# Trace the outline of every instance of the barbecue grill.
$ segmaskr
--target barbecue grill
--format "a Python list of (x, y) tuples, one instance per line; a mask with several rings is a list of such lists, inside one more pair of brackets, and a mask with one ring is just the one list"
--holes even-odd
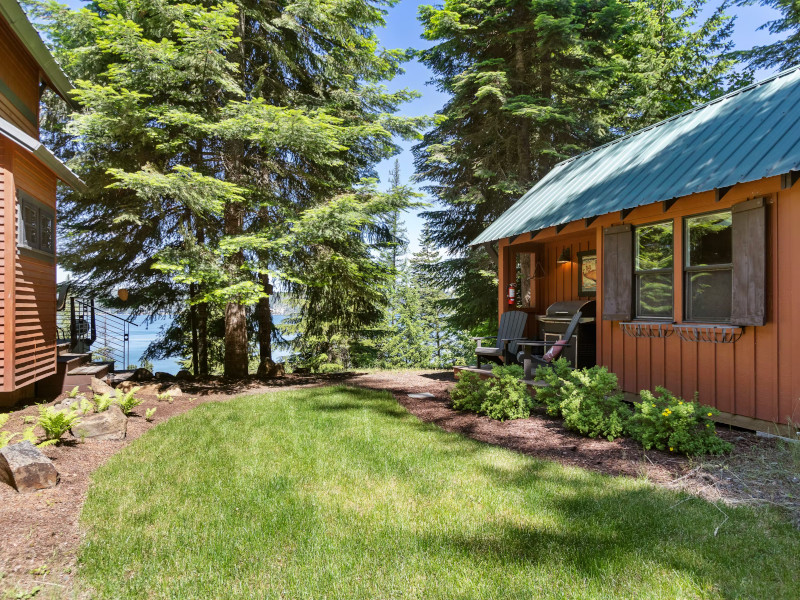
[(576, 312), (580, 311), (582, 315), (577, 328), (570, 341), (570, 346), (565, 348), (561, 355), (577, 368), (590, 367), (596, 365), (596, 305), (595, 301), (580, 300), (559, 302), (551, 304), (544, 315), (536, 315), (539, 339), (550, 342), (554, 342), (560, 340)]

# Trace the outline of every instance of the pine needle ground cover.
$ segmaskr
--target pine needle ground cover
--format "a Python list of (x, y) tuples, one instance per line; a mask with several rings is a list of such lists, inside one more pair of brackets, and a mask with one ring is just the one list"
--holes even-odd
[(104, 598), (649, 598), (796, 598), (800, 533), (775, 512), (715, 506), (698, 499), (657, 488), (641, 480), (609, 477), (534, 459), (445, 432), (415, 419), (388, 394), (338, 386), (239, 398), (226, 403), (206, 404), (157, 426), (114, 457), (95, 473), (82, 519), (89, 532), (80, 556), (80, 583), (92, 596)]

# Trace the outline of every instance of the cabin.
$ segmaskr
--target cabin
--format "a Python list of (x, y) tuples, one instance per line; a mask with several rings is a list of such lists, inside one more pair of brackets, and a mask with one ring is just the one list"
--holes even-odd
[(627, 395), (661, 386), (690, 399), (697, 393), (700, 401), (721, 410), (723, 422), (752, 429), (775, 430), (775, 424), (800, 421), (800, 264), (800, 81), (799, 67), (736, 91), (677, 116), (561, 162), (471, 243), (486, 247), (498, 263), (500, 313), (515, 309), (529, 313), (526, 337), (543, 340), (554, 313), (583, 307), (593, 325), (581, 334), (580, 350), (616, 374)]
[(59, 181), (79, 190), (83, 188), (82, 182), (39, 141), (40, 96), (47, 87), (70, 103), (71, 84), (16, 1), (0, 0), (0, 149), (0, 406), (7, 406), (22, 398), (36, 395), (36, 384), (57, 372), (56, 284), (56, 189)]

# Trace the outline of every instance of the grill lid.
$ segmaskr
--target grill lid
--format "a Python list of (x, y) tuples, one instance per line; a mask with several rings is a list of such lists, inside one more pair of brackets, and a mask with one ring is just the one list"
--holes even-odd
[(553, 303), (546, 309), (546, 317), (558, 317), (570, 319), (579, 309), (582, 313), (582, 318), (590, 317), (594, 317), (596, 312), (596, 304), (594, 300), (591, 301), (580, 300), (576, 301), (566, 301)]

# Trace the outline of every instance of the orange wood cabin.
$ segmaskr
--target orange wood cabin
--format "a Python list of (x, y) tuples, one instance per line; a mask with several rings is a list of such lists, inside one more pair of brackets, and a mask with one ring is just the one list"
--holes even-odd
[(55, 373), (57, 364), (55, 215), (56, 211), (56, 188), (59, 180), (77, 188), (83, 187), (81, 181), (39, 142), (39, 111), (40, 95), (47, 86), (69, 102), (70, 83), (55, 61), (15, 0), (0, 0), (0, 406), (13, 404), (20, 398), (34, 395), (37, 382)]
[[(536, 320), (554, 301), (596, 300), (596, 363), (616, 373), (623, 391), (632, 394), (662, 386), (689, 399), (697, 393), (700, 401), (720, 409), (722, 421), (754, 429), (774, 429), (774, 423), (800, 422), (800, 248), (800, 82), (800, 70), (792, 70), (560, 164), (472, 243), (484, 245), (499, 262), (499, 311), (521, 310), (529, 313), (527, 337), (541, 339)], [(512, 283), (516, 293), (513, 302), (508, 299)]]

